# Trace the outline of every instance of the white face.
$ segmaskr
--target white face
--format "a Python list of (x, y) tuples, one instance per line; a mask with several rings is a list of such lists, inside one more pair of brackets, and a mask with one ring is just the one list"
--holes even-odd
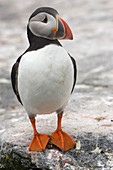
[(44, 37), (51, 39), (53, 39), (55, 33), (51, 31), (58, 26), (56, 26), (56, 22), (56, 19), (51, 15), (47, 13), (42, 12), (42, 13), (37, 14), (37, 15), (30, 19), (29, 23), (28, 24), (29, 28), (33, 34), (37, 36)]

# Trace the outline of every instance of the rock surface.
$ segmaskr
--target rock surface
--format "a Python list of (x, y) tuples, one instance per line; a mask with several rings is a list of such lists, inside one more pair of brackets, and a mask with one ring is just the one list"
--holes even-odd
[[(113, 170), (113, 90), (113, 14), (113, 1), (103, 0), (97, 0), (93, 1), (87, 0), (60, 0), (56, 1), (50, 0), (43, 0), (39, 1), (31, 0), (21, 0), (17, 1), (11, 0), (5, 0), (0, 2), (0, 17), (1, 23), (0, 30), (1, 34), (0, 39), (0, 113), (0, 169), (8, 170), (11, 169), (21, 170), (28, 169), (62, 169), (68, 170), (81, 169), (92, 169)], [(65, 131), (73, 137), (76, 143), (75, 148), (65, 153), (63, 153), (49, 143), (45, 153), (31, 152), (28, 149), (29, 144), (33, 134), (32, 128), (27, 116), (27, 115), (20, 105), (15, 97), (11, 87), (10, 78), (10, 73), (11, 67), (19, 55), (20, 55), (24, 52), (28, 45), (26, 37), (26, 25), (29, 17), (35, 9), (41, 6), (48, 6), (48, 5), (58, 10), (61, 16), (65, 19), (72, 29), (75, 36), (73, 41), (61, 41), (66, 50), (73, 56), (74, 56), (77, 62), (78, 74), (77, 84), (73, 94), (70, 99), (69, 103), (66, 107), (62, 126), (64, 131)], [(37, 127), (40, 132), (50, 134), (56, 129), (56, 116), (54, 112), (53, 114), (44, 116), (37, 116)]]
[(77, 168), (78, 169), (103, 169), (103, 168), (107, 170), (112, 169), (113, 165), (113, 151), (113, 138), (113, 133), (106, 136), (100, 135), (102, 134), (96, 135), (95, 135), (91, 133), (85, 133), (81, 135), (78, 135), (77, 138), (74, 136), (73, 137), (76, 142), (76, 144), (75, 148), (68, 151), (64, 153), (60, 151), (52, 145), (48, 144), (46, 149), (44, 153), (42, 152), (33, 152), (29, 151), (28, 146), (31, 139), (30, 138), (30, 134), (29, 129), (21, 130), (24, 129), (22, 128), (27, 126), (27, 123), (23, 123), (22, 126), (18, 132), (17, 127), (21, 123), (16, 123), (15, 126), (2, 135), (2, 140), (1, 144), (0, 157), (1, 164), (0, 165), (0, 169), (12, 170), (15, 169), (19, 170), (20, 169), (56, 169), (73, 170)]

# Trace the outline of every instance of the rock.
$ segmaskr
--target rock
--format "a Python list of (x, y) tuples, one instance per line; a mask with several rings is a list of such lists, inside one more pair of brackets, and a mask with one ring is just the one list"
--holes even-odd
[(72, 149), (64, 153), (58, 149), (58, 148), (53, 145), (49, 143), (46, 148), (45, 152), (33, 152), (29, 151), (28, 147), (31, 139), (32, 139), (32, 133), (28, 121), (21, 121), (23, 122), (19, 122), (13, 123), (13, 127), (9, 128), (6, 132), (1, 132), (0, 149), (0, 169), (10, 170), (17, 169), (15, 170), (24, 169), (37, 169), (35, 168), (44, 169), (48, 169), (71, 170), (83, 168), (89, 169), (112, 168), (113, 166), (113, 133), (109, 134), (105, 136), (101, 135), (102, 134), (95, 135), (92, 133), (83, 133), (80, 135), (76, 136), (72, 136), (76, 143), (75, 148)]

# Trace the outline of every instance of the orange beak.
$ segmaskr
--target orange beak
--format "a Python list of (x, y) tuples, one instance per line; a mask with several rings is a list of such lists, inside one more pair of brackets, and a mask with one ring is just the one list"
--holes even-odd
[(73, 35), (71, 30), (67, 23), (59, 16), (57, 14), (56, 19), (56, 24), (57, 22), (56, 26), (57, 24), (56, 28), (53, 28), (52, 32), (56, 33), (55, 34), (54, 38), (57, 39), (61, 39), (59, 40), (64, 39), (68, 39), (72, 40), (73, 39)]

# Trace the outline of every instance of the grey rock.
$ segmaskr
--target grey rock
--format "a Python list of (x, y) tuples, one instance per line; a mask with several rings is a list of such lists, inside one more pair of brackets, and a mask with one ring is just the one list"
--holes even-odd
[[(51, 148), (49, 143), (46, 148), (45, 152), (33, 152), (29, 151), (28, 146), (31, 137), (26, 140), (26, 130), (22, 132), (18, 130), (18, 137), (12, 137), (12, 134), (16, 132), (14, 127), (6, 133), (10, 136), (11, 137), (7, 138), (6, 134), (2, 134), (2, 138), (0, 144), (0, 168), (3, 169), (22, 169), (50, 169), (71, 170), (84, 168), (91, 169), (93, 169), (112, 168), (113, 164), (112, 165), (113, 159), (113, 133), (109, 135), (105, 136), (100, 135), (96, 136), (95, 136), (91, 133), (85, 133), (79, 136), (77, 136), (77, 138), (73, 137), (76, 143), (79, 141), (81, 142), (81, 146), (78, 150), (76, 145), (74, 148), (64, 153), (57, 148), (51, 144)], [(16, 123), (15, 126), (17, 126)], [(19, 135), (20, 132), (20, 137)]]

